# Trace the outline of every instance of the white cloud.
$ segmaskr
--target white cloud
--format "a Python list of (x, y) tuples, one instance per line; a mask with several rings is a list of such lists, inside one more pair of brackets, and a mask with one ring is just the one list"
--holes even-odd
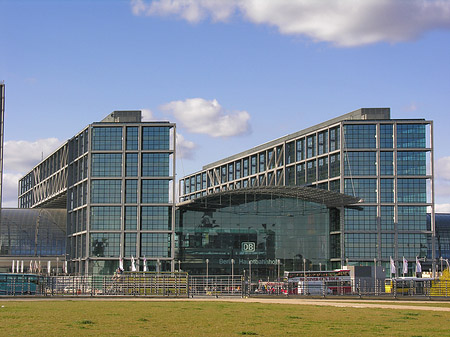
[(244, 111), (238, 111), (227, 115), (216, 99), (210, 101), (200, 98), (192, 98), (181, 101), (175, 101), (162, 105), (160, 108), (164, 111), (173, 115), (181, 124), (185, 128), (190, 132), (209, 135), (213, 137), (227, 137), (239, 135), (247, 133), (250, 129), (249, 122), (250, 116), (248, 112)]
[(210, 18), (214, 21), (225, 21), (236, 13), (255, 24), (264, 24), (276, 27), (282, 34), (299, 35), (307, 36), (313, 40), (329, 42), (339, 46), (354, 46), (375, 43), (384, 41), (392, 43), (411, 40), (417, 38), (427, 31), (438, 29), (450, 29), (450, 1), (446, 0), (330, 0), (192, 0), (159, 0), (148, 2), (141, 0), (132, 0), (131, 4), (133, 14), (140, 15), (178, 16), (192, 23)]
[(2, 207), (9, 207), (16, 208), (18, 204), (17, 198), (18, 196), (18, 183), (19, 179), (23, 177), (23, 175), (19, 173), (5, 173), (3, 174), (2, 197)]
[(152, 1), (148, 3), (142, 0), (132, 0), (131, 3), (133, 15), (156, 15), (160, 16), (177, 15), (189, 22), (196, 23), (210, 16), (213, 21), (226, 21), (233, 13), (236, 9), (236, 0), (219, 0), (166, 0)]
[(447, 203), (443, 204), (435, 204), (435, 212), (438, 213), (450, 213), (450, 203)]
[(152, 111), (149, 109), (141, 109), (142, 116), (142, 120), (143, 122), (154, 121), (154, 117)]
[(188, 159), (192, 159), (194, 155), (194, 151), (196, 147), (195, 143), (191, 141), (186, 140), (182, 134), (178, 133), (177, 132), (176, 136), (177, 159), (181, 158)]
[(4, 144), (4, 163), (5, 171), (25, 173), (32, 169), (35, 165), (41, 161), (42, 157), (46, 157), (60, 146), (62, 142), (55, 138), (48, 138), (46, 139), (40, 139), (34, 142), (24, 141), (6, 141)]
[(450, 157), (444, 157), (437, 159), (435, 163), (436, 164), (435, 169), (436, 178), (438, 179), (442, 179), (450, 181)]

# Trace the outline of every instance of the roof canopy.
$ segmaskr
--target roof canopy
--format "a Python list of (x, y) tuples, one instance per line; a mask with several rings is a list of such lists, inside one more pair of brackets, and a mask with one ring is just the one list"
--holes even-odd
[[(324, 205), (328, 207), (345, 207), (354, 206), (362, 201), (360, 198), (322, 189), (310, 187), (286, 186), (263, 186), (257, 187), (242, 188), (218, 192), (183, 202), (177, 205), (181, 207), (190, 207), (188, 205), (209, 204), (213, 207), (220, 207), (222, 199), (227, 202), (221, 207), (232, 205), (240, 204), (246, 201), (250, 201), (266, 199), (277, 197), (295, 198)], [(247, 198), (252, 195), (251, 199)]]

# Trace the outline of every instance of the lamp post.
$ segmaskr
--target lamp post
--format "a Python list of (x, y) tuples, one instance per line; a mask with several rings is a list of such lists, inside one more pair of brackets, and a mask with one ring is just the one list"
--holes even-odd
[(322, 263), (319, 263), (319, 271), (321, 271), (322, 267)]
[(178, 260), (178, 272), (181, 272), (181, 262), (182, 261)]
[(277, 291), (279, 295), (280, 289), (280, 259), (277, 259), (278, 271), (277, 286)]
[(206, 259), (206, 290), (208, 290), (208, 286), (209, 270), (209, 259)]
[(231, 279), (232, 284), (231, 282), (232, 286), (232, 292), (234, 292), (234, 266), (235, 260), (233, 259), (231, 259), (231, 275), (232, 281)]
[(307, 281), (306, 276), (306, 260), (304, 257), (303, 262), (304, 275), (303, 286), (303, 295), (307, 294), (306, 293), (306, 279)]
[(249, 293), (250, 293), (252, 289), (251, 290), (252, 280), (252, 269), (251, 271), (252, 262), (253, 261), (249, 260)]
[(377, 260), (378, 259), (374, 258), (374, 281), (375, 281), (374, 285), (375, 285), (374, 291), (375, 293), (375, 297), (377, 294)]

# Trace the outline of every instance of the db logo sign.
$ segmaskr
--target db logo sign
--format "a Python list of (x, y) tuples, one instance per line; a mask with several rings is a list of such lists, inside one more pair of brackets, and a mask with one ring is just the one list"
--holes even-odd
[(254, 252), (256, 250), (256, 246), (255, 242), (242, 242), (241, 246), (241, 250), (244, 252)]

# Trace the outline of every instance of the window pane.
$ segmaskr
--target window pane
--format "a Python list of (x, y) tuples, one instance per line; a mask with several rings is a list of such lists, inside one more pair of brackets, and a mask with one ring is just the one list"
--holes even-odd
[(138, 150), (138, 127), (127, 127), (126, 132), (126, 149), (129, 150)]
[(121, 180), (92, 180), (91, 185), (91, 203), (121, 203)]
[(141, 195), (142, 203), (169, 203), (169, 180), (142, 180), (142, 186)]
[(141, 220), (141, 230), (171, 230), (171, 207), (142, 207)]
[(345, 146), (350, 149), (353, 148), (376, 148), (376, 125), (364, 125), (358, 124), (356, 125), (345, 125), (344, 128)]
[(143, 130), (142, 139), (142, 150), (169, 150), (170, 142), (170, 127), (143, 127), (142, 132)]
[(92, 150), (96, 151), (98, 150), (102, 151), (107, 150), (122, 150), (122, 127), (92, 127)]
[(121, 207), (109, 207), (93, 206), (89, 209), (91, 210), (90, 223), (90, 230), (121, 230)]
[(142, 176), (169, 176), (169, 153), (142, 153)]
[(91, 159), (92, 157), (92, 177), (120, 177), (122, 174), (122, 154), (118, 153), (101, 154), (97, 154), (93, 153)]

